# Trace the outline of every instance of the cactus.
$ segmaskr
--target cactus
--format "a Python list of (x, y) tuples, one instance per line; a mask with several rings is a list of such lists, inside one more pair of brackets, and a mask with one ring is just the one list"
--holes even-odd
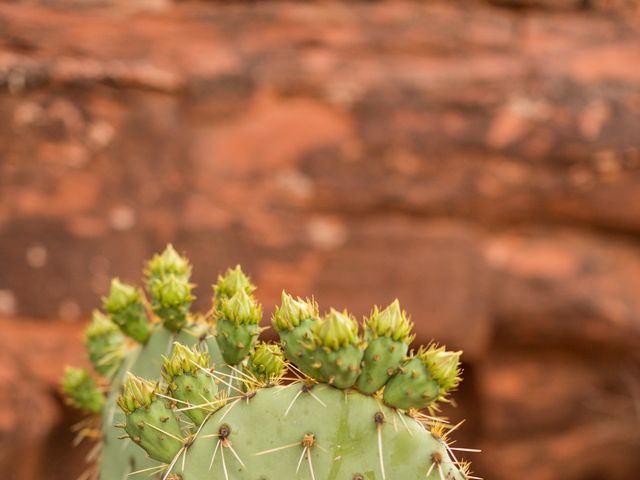
[[(191, 264), (170, 245), (162, 253), (151, 258), (143, 272), (149, 302), (142, 290), (114, 279), (109, 296), (103, 300), (106, 314), (95, 312), (84, 337), (90, 360), (102, 378), (98, 382), (85, 370), (67, 368), (62, 386), (71, 403), (101, 421), (101, 457), (97, 473), (101, 480), (118, 480), (139, 474), (165, 480), (246, 479), (376, 480), (399, 479), (461, 480), (471, 478), (467, 462), (459, 462), (447, 442), (448, 424), (432, 414), (460, 382), (460, 354), (433, 344), (410, 352), (412, 324), (397, 300), (384, 309), (375, 308), (361, 326), (349, 312), (331, 309), (321, 316), (314, 300), (296, 299), (284, 292), (271, 320), (280, 340), (276, 342), (259, 341), (262, 308), (253, 296), (255, 287), (238, 266), (217, 279), (211, 311), (205, 316), (192, 314)], [(110, 383), (109, 394), (102, 393)]]

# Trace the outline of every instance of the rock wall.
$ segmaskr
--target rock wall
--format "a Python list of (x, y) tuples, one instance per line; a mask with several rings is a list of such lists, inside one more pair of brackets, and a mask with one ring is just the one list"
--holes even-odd
[(216, 272), (240, 262), (259, 286), (258, 295), (270, 312), (283, 287), (299, 295), (314, 294), (322, 306), (347, 307), (358, 315), (397, 296), (412, 315), (423, 341), (433, 337), (465, 351), (466, 375), (452, 419), (469, 418), (460, 432), (460, 445), (481, 447), (485, 453), (472, 456), (478, 474), (490, 479), (629, 480), (640, 467), (640, 195), (640, 15), (635, 1), (545, 1), (332, 3), (14, 2), (0, 5), (0, 379), (0, 468), (12, 480), (72, 478), (82, 470), (83, 449), (69, 450), (68, 426), (76, 419), (62, 407), (55, 385), (64, 362), (83, 362), (79, 339), (84, 320), (115, 275), (137, 282), (144, 259), (170, 241), (194, 260), (199, 309), (207, 309)]

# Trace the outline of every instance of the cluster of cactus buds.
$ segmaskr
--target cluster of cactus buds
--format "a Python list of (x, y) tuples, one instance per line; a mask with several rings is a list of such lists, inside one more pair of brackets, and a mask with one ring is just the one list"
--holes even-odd
[[(91, 414), (102, 413), (103, 439), (100, 479), (119, 480), (135, 473), (148, 473), (164, 480), (247, 479), (279, 477), (321, 479), (469, 479), (467, 465), (457, 461), (444, 439), (441, 422), (419, 411), (443, 402), (460, 381), (460, 354), (436, 345), (410, 350), (413, 325), (397, 300), (384, 308), (375, 307), (361, 325), (349, 312), (330, 309), (323, 316), (314, 300), (295, 298), (283, 291), (280, 305), (276, 307), (271, 322), (280, 339), (276, 342), (259, 341), (263, 311), (253, 294), (256, 288), (238, 265), (217, 278), (211, 312), (204, 316), (189, 313), (193, 300), (190, 262), (170, 245), (162, 253), (154, 256), (143, 271), (147, 297), (141, 289), (114, 279), (108, 296), (103, 299), (104, 313), (96, 311), (84, 337), (90, 360), (103, 379), (98, 384), (86, 370), (67, 369), (62, 386), (71, 403)], [(111, 391), (106, 397), (101, 386), (111, 381)]]

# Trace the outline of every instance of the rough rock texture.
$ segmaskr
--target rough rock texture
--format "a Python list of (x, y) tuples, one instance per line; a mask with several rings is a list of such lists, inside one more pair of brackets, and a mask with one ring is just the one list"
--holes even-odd
[(635, 1), (539, 1), (480, 2), (252, 3), (91, 2), (94, 6), (70, 2), (57, 7), (22, 1), (0, 5), (0, 316), (0, 466), (6, 479), (71, 478), (80, 470), (81, 450), (67, 452), (69, 415), (57, 399), (55, 381), (65, 361), (79, 359), (81, 322), (106, 291), (112, 274), (135, 282), (144, 258), (171, 240), (196, 263), (197, 308), (208, 308), (209, 286), (218, 271), (241, 261), (260, 287), (257, 293), (269, 312), (284, 287), (299, 295), (315, 294), (322, 306), (348, 307), (358, 315), (397, 296), (413, 315), (422, 341), (434, 337), (466, 352), (466, 375), (453, 418), (469, 417), (459, 442), (486, 450), (475, 460), (478, 473), (492, 479), (629, 479), (640, 469), (640, 299), (640, 68), (640, 15)]

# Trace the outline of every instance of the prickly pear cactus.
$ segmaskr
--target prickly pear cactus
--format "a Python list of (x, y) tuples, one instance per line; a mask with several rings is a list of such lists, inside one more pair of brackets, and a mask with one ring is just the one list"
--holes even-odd
[(136, 475), (172, 480), (267, 480), (271, 479), (352, 480), (471, 479), (467, 462), (458, 461), (452, 447), (447, 446), (447, 435), (451, 427), (433, 414), (460, 381), (460, 354), (435, 345), (408, 350), (413, 339), (412, 324), (396, 300), (384, 309), (375, 308), (361, 326), (348, 312), (332, 310), (321, 316), (316, 302), (293, 297), (283, 292), (281, 305), (276, 308), (271, 322), (281, 341), (273, 343), (259, 341), (262, 308), (252, 295), (255, 288), (239, 267), (227, 271), (214, 286), (213, 308), (205, 315), (193, 315), (189, 310), (194, 299), (190, 282), (191, 265), (169, 245), (162, 254), (152, 257), (144, 271), (145, 291), (114, 278), (109, 295), (103, 299), (104, 313), (96, 311), (84, 337), (89, 357), (99, 376), (97, 380), (85, 370), (67, 368), (62, 385), (71, 403), (91, 415), (78, 429), (85, 435), (99, 438), (99, 463), (91, 475), (102, 480), (120, 480)]

